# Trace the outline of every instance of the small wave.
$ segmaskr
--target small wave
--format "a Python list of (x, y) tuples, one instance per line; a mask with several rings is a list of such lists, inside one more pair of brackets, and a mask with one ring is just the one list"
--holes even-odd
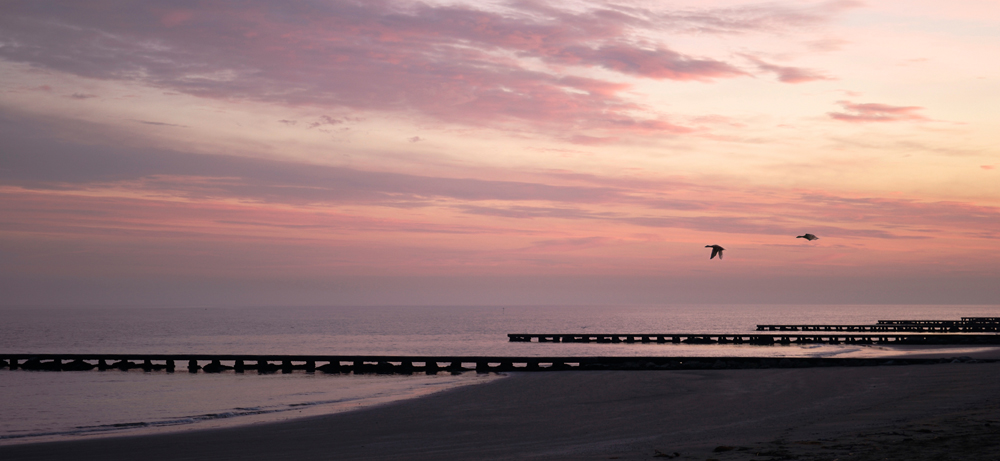
[(247, 407), (241, 408), (235, 408), (229, 411), (180, 417), (155, 421), (144, 421), (106, 424), (89, 426), (78, 426), (71, 430), (0, 435), (0, 440), (11, 440), (31, 438), (59, 436), (81, 436), (112, 433), (118, 431), (124, 431), (143, 428), (156, 428), (186, 425), (215, 420), (219, 420), (266, 414), (275, 414), (294, 410), (303, 407), (308, 407), (349, 402), (357, 400), (363, 400), (367, 398), (359, 397), (288, 404), (274, 408)]

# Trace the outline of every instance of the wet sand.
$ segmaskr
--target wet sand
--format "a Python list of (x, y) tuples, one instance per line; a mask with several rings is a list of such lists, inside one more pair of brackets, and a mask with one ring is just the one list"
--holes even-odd
[(733, 460), (798, 459), (805, 460), (944, 459), (1000, 460), (1000, 363), (959, 363), (955, 364), (836, 368), (658, 371), (594, 371), (515, 374), (509, 378), (355, 412), (235, 428), (156, 435), (20, 445), (0, 447), (2, 460), (176, 460), (372, 459), (393, 460), (450, 459), (500, 460), (505, 459), (573, 460), (623, 459)]

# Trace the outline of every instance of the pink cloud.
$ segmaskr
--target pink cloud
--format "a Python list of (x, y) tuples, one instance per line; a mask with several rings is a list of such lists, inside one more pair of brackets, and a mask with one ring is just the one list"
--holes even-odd
[(191, 20), (194, 15), (192, 11), (188, 10), (175, 10), (162, 14), (160, 21), (165, 27), (174, 27), (187, 21)]
[(656, 23), (667, 27), (700, 33), (721, 34), (742, 34), (752, 32), (780, 32), (798, 28), (811, 27), (826, 23), (846, 11), (863, 5), (862, 2), (851, 0), (833, 0), (817, 3), (795, 2), (785, 3), (763, 2), (719, 8), (694, 9), (685, 11), (675, 11), (659, 14), (650, 14)]
[(747, 75), (746, 73), (726, 63), (717, 60), (692, 58), (665, 48), (646, 49), (623, 44), (613, 44), (599, 48), (574, 47), (561, 50), (551, 58), (569, 64), (585, 64), (596, 65), (623, 73), (656, 79), (685, 80), (709, 80)]
[(786, 83), (802, 83), (820, 80), (834, 80), (816, 71), (796, 67), (780, 66), (767, 63), (757, 58), (750, 56), (745, 56), (749, 59), (762, 71), (771, 72), (777, 75), (779, 81)]
[(980, 168), (986, 170), (993, 170), (997, 167), (994, 165), (981, 165)]
[[(338, 118), (334, 118), (327, 115), (320, 115), (316, 121), (311, 123), (306, 129), (309, 129), (327, 126), (334, 126), (343, 124), (352, 121), (358, 121), (359, 119), (350, 117)], [(280, 121), (288, 125), (288, 121)], [(294, 125), (294, 121), (289, 124)]]
[[(400, 173), (272, 160), (130, 147), (70, 144), (59, 140), (51, 126), (31, 120), (7, 119), (2, 131), (11, 148), (0, 159), (0, 182), (8, 187), (59, 195), (94, 194), (112, 196), (164, 198), (176, 203), (250, 203), (263, 207), (337, 210), (345, 207), (371, 211), (374, 216), (383, 215), (386, 209), (419, 209), (431, 214), (446, 211), (452, 214), (534, 220), (584, 220), (608, 226), (681, 229), (739, 234), (781, 235), (797, 231), (804, 223), (827, 234), (873, 238), (924, 238), (928, 235), (969, 235), (969, 229), (996, 229), (1000, 224), (1000, 208), (957, 202), (937, 202), (882, 197), (838, 195), (820, 191), (804, 191), (759, 187), (750, 190), (728, 185), (637, 173), (638, 177), (608, 177), (563, 171), (516, 172), (501, 170), (471, 174), (466, 178), (446, 177), (419, 171)], [(91, 210), (87, 206), (65, 205), (64, 209)], [(245, 216), (230, 221), (255, 221)], [(581, 141), (599, 143), (601, 139)]]
[[(12, 45), (0, 48), (1, 58), (98, 79), (139, 81), (168, 91), (229, 100), (250, 99), (284, 104), (380, 111), (413, 110), (447, 122), (500, 127), (505, 123), (527, 124), (535, 129), (563, 132), (569, 127), (604, 131), (597, 137), (614, 138), (616, 128), (634, 132), (636, 126), (649, 126), (647, 132), (684, 133), (664, 121), (629, 120), (642, 106), (620, 95), (629, 84), (574, 75), (588, 68), (601, 68), (636, 78), (707, 81), (746, 75), (743, 71), (719, 59), (690, 56), (658, 43), (635, 43), (634, 34), (663, 26), (650, 12), (604, 7), (576, 11), (536, 2), (515, 3), (504, 13), (468, 6), (446, 6), (384, 1), (362, 2), (332, 1), (314, 4), (275, 4), (257, 1), (235, 3), (193, 2), (187, 9), (164, 11), (154, 4), (111, 1), (87, 4), (69, 1), (55, 4), (13, 3), (0, 22)], [(536, 60), (555, 70), (539, 70), (525, 60)], [(710, 20), (690, 17), (673, 21), (689, 23)], [(616, 122), (603, 120), (610, 114)]]
[(837, 120), (855, 123), (880, 122), (903, 121), (918, 121), (927, 120), (927, 118), (914, 112), (924, 109), (923, 107), (915, 106), (893, 106), (884, 104), (872, 103), (856, 104), (849, 101), (837, 101), (847, 112), (831, 112), (827, 114), (831, 117)]

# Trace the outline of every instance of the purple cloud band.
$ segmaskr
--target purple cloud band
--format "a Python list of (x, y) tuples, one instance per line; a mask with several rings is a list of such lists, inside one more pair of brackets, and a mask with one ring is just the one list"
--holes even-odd
[[(724, 33), (772, 30), (784, 25), (814, 24), (853, 4), (842, 0), (798, 8), (775, 6), (665, 13), (608, 4), (581, 11), (558, 8), (544, 2), (526, 1), (509, 4), (504, 11), (458, 5), (442, 6), (381, 0), (361, 2), (334, 0), (322, 2), (194, 1), (177, 4), (109, 0), (81, 2), (67, 0), (50, 2), (6, 1), (0, 20), (0, 58), (92, 78), (136, 81), (173, 91), (214, 98), (249, 99), (286, 104), (347, 107), (360, 110), (415, 110), (445, 121), (472, 124), (530, 122), (532, 126), (605, 132), (638, 132), (674, 134), (691, 131), (657, 118), (645, 119), (633, 114), (640, 106), (619, 95), (627, 83), (580, 77), (578, 70), (604, 68), (625, 77), (702, 81), (747, 75), (746, 71), (719, 59), (689, 56), (644, 38), (646, 31), (668, 29)], [(817, 78), (813, 74), (788, 68), (774, 69), (783, 81), (796, 82)], [(545, 70), (527, 63), (533, 60), (552, 70)], [(592, 139), (608, 136), (575, 133)]]

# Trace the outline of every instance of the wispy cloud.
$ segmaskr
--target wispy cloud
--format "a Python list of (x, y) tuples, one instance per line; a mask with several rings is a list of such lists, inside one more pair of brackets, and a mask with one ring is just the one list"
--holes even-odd
[(915, 112), (923, 110), (923, 107), (915, 106), (894, 106), (885, 104), (873, 103), (853, 103), (850, 101), (843, 100), (838, 102), (843, 108), (845, 112), (829, 112), (828, 114), (831, 118), (847, 122), (858, 123), (903, 121), (920, 121), (927, 120), (927, 118)]
[(158, 126), (177, 127), (186, 128), (186, 126), (182, 125), (161, 122), (142, 120), (134, 120), (137, 122), (143, 124), (149, 125)]
[(862, 6), (863, 2), (851, 0), (833, 0), (818, 3), (796, 2), (788, 3), (766, 2), (720, 8), (691, 9), (682, 11), (673, 11), (656, 14), (651, 14), (659, 23), (667, 27), (700, 33), (717, 34), (744, 34), (754, 32), (776, 33), (804, 27), (814, 27), (827, 23), (847, 11)]
[[(309, 124), (308, 129), (317, 128), (327, 126), (332, 126), (341, 125), (349, 121), (357, 121), (358, 119), (350, 117), (340, 118), (334, 118), (327, 115), (320, 115), (317, 120)], [(294, 122), (290, 124), (294, 124)]]
[(750, 60), (762, 71), (775, 73), (779, 81), (786, 83), (802, 83), (820, 80), (833, 80), (832, 78), (816, 71), (802, 68), (785, 66), (780, 66), (768, 63), (753, 56), (745, 55), (746, 58)]
[(344, 206), (447, 210), (452, 214), (544, 222), (561, 220), (615, 223), (650, 228), (675, 228), (739, 234), (780, 235), (798, 231), (804, 222), (831, 235), (877, 238), (925, 237), (929, 233), (952, 233), (1000, 226), (1000, 209), (954, 201), (932, 201), (812, 192), (799, 192), (777, 188), (756, 188), (751, 196), (738, 187), (714, 183), (707, 185), (691, 179), (610, 177), (561, 171), (538, 171), (530, 174), (518, 173), (519, 180), (504, 180), (504, 171), (493, 172), (494, 179), (459, 178), (430, 174), (388, 172), (287, 161), (120, 146), (70, 143), (51, 136), (51, 130), (32, 121), (7, 118), (0, 131), (5, 140), (5, 155), (0, 158), (0, 180), (7, 186), (69, 194), (86, 191), (155, 199), (167, 197), (196, 202), (239, 202), (325, 208)]
[[(671, 28), (709, 33), (749, 32), (816, 24), (852, 6), (853, 2), (835, 1), (801, 8), (776, 5), (674, 12), (655, 11), (617, 5), (593, 5), (588, 9), (570, 9), (543, 2), (515, 2), (498, 9), (479, 8), (471, 4), (439, 5), (391, 1), (355, 2), (335, 0), (321, 3), (276, 5), (259, 1), (230, 3), (198, 2), (181, 7), (112, 1), (83, 4), (70, 1), (52, 3), (16, 2), (9, 4), (0, 24), (5, 45), (0, 48), (1, 58), (97, 79), (135, 81), (172, 91), (204, 97), (380, 111), (411, 110), (445, 121), (467, 124), (530, 123), (533, 129), (563, 131), (569, 126), (601, 131), (593, 138), (613, 140), (618, 132), (675, 135), (691, 132), (655, 115), (642, 115), (644, 107), (620, 93), (630, 87), (626, 77), (657, 80), (708, 81), (746, 76), (746, 72), (721, 58), (691, 55), (643, 37), (649, 31)], [(783, 81), (802, 82), (823, 77), (804, 69), (773, 67)], [(620, 76), (595, 78), (588, 71), (598, 68)], [(335, 123), (333, 119), (310, 122), (310, 128)]]

